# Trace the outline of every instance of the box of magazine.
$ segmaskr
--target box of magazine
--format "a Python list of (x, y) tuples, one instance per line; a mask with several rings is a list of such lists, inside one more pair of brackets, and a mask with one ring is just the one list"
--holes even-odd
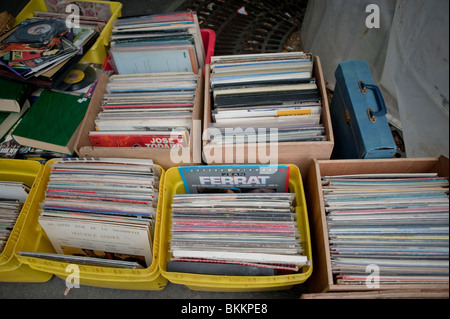
[(39, 241), (35, 230), (27, 226), (26, 221), (33, 212), (36, 207), (35, 196), (39, 188), (39, 182), (43, 173), (44, 169), (43, 165), (36, 161), (30, 161), (15, 159), (0, 159), (0, 205), (6, 205), (1, 208), (0, 219), (0, 281), (9, 282), (46, 282), (53, 276), (48, 273), (33, 269), (16, 258), (15, 252), (18, 247), (24, 247), (28, 250), (43, 249), (47, 247), (45, 243)]
[(441, 296), (448, 296), (448, 265), (449, 205), (448, 190), (449, 162), (446, 156), (435, 158), (357, 159), (349, 160), (315, 160), (311, 162), (306, 194), (311, 224), (311, 234), (315, 264), (314, 272), (309, 281), (309, 290), (313, 293), (332, 292), (381, 291), (402, 292), (427, 291), (442, 292)]
[(299, 167), (303, 177), (307, 177), (311, 158), (330, 159), (334, 144), (334, 140), (327, 93), (323, 76), (320, 58), (304, 52), (283, 52), (281, 53), (248, 54), (224, 56), (212, 56), (211, 63), (205, 66), (205, 90), (202, 157), (207, 164), (261, 164), (292, 163)]
[(90, 286), (108, 288), (158, 291), (165, 288), (167, 281), (159, 272), (159, 249), (161, 204), (165, 170), (150, 160), (115, 158), (70, 158), (66, 159), (52, 159), (46, 163), (35, 198), (36, 206), (30, 211), (25, 228), (35, 230), (33, 238), (46, 244), (33, 251), (22, 244), (31, 238), (25, 236), (19, 240), (15, 253), (19, 261), (34, 270), (57, 276), (71, 283)]
[(307, 211), (302, 180), (299, 169), (294, 165), (219, 165), (170, 168), (166, 173), (161, 231), (160, 262), (160, 270), (163, 276), (173, 283), (184, 285), (193, 290), (210, 291), (259, 291), (288, 289), (295, 285), (304, 283), (312, 273), (312, 254)]

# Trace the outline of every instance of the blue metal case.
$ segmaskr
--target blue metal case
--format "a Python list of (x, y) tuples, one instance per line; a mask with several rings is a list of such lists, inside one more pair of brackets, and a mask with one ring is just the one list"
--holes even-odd
[(336, 84), (331, 103), (330, 112), (335, 140), (335, 144), (331, 158), (338, 159), (387, 158), (392, 158), (396, 153), (397, 148), (390, 129), (389, 125), (385, 116), (386, 112), (386, 107), (381, 93), (379, 89), (374, 83), (367, 61), (355, 60), (340, 63), (335, 72)]

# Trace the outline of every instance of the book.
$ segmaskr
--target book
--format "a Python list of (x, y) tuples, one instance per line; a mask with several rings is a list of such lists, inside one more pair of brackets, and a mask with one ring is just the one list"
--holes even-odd
[(27, 84), (18, 82), (11, 80), (0, 79), (0, 112), (10, 112), (19, 113), (27, 98), (30, 92), (30, 88)]
[(70, 155), (74, 152), (74, 145), (77, 133), (81, 122), (86, 112), (90, 99), (64, 93), (48, 90), (44, 90), (36, 101), (12, 133), (13, 138), (22, 145)]
[(26, 99), (21, 107), (19, 112), (6, 112), (0, 111), (0, 141), (5, 136), (24, 115), (30, 107), (30, 103), (28, 99)]

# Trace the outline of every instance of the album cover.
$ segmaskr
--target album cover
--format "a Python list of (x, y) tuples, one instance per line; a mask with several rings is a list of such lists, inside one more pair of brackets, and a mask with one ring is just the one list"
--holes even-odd
[(207, 166), (195, 166), (179, 167), (179, 172), (181, 176), (187, 193), (190, 194), (200, 193), (209, 189), (230, 191), (231, 192), (247, 192), (256, 189), (273, 193), (278, 192), (288, 192), (289, 186), (289, 165), (229, 165), (225, 166), (217, 165), (209, 165)]

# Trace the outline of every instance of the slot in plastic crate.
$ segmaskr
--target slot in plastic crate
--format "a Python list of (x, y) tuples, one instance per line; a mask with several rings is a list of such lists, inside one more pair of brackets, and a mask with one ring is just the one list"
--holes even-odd
[[(156, 291), (164, 289), (167, 284), (167, 279), (161, 276), (158, 265), (159, 261), (159, 245), (161, 216), (161, 212), (165, 171), (158, 165), (161, 171), (161, 175), (159, 191), (159, 198), (153, 243), (153, 259), (150, 267), (143, 269), (123, 269), (110, 267), (106, 267), (83, 265), (79, 265), (80, 285), (108, 288), (139, 290), (151, 290)], [(67, 270), (70, 263), (42, 259), (34, 257), (26, 257), (17, 255), (17, 259), (26, 264), (33, 269), (43, 272), (53, 274), (65, 280), (67, 276), (72, 275), (72, 270)], [(45, 166), (35, 199), (37, 203), (42, 202), (45, 196), (45, 193), (50, 175), (51, 166), (54, 161), (52, 158)], [(29, 227), (37, 230), (40, 236), (48, 240), (47, 236), (38, 221), (39, 213), (36, 209), (29, 218)], [(40, 252), (56, 253), (52, 245), (45, 250), (34, 250)]]
[[(31, 161), (11, 159), (0, 159), (0, 181), (11, 181), (22, 182), (31, 187), (30, 192), (18, 217), (7, 242), (3, 250), (0, 254), (0, 281), (5, 282), (47, 282), (53, 275), (32, 269), (27, 265), (21, 263), (15, 256), (15, 251), (20, 241), (20, 247), (32, 251), (45, 247), (46, 243), (34, 238), (35, 232), (25, 226), (25, 223), (35, 205), (34, 199), (38, 188), (38, 183), (40, 176), (43, 172), (43, 165), (36, 161)], [(20, 240), (26, 236), (27, 240)]]
[(304, 266), (296, 273), (283, 275), (267, 276), (232, 276), (171, 272), (167, 271), (167, 263), (171, 256), (169, 250), (171, 221), (171, 206), (173, 194), (186, 194), (185, 187), (177, 167), (168, 169), (165, 176), (161, 226), (160, 269), (162, 275), (172, 283), (186, 285), (190, 290), (232, 292), (251, 291), (264, 291), (290, 289), (295, 285), (304, 283), (312, 273), (312, 255), (309, 226), (306, 203), (301, 175), (297, 166), (290, 164), (289, 191), (296, 194), (296, 203), (295, 211), (297, 215), (298, 227), (301, 236), (301, 242), (304, 254), (311, 261), (310, 265)]
[[(106, 60), (110, 37), (114, 21), (121, 16), (122, 3), (115, 1), (86, 1), (84, 2), (102, 3), (109, 4), (111, 11), (111, 19), (107, 22), (97, 40), (87, 53), (85, 54), (80, 62), (86, 62), (99, 64), (103, 65)], [(45, 0), (30, 0), (29, 2), (17, 16), (15, 19), (15, 25), (16, 25), (29, 18), (33, 17), (35, 11), (48, 11)], [(77, 0), (81, 2), (85, 0)]]

